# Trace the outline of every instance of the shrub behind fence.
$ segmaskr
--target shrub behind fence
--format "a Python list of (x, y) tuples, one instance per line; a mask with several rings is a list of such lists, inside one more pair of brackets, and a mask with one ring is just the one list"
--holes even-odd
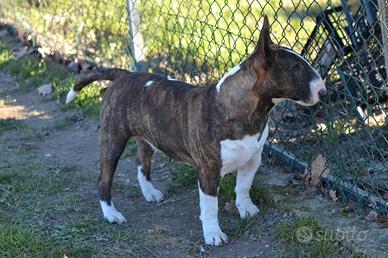
[[(263, 14), (269, 15), (273, 41), (294, 49), (311, 62), (324, 78), (330, 95), (323, 103), (311, 108), (304, 108), (289, 102), (280, 105), (273, 111), (270, 122), (271, 136), (266, 147), (266, 152), (277, 157), (292, 169), (303, 173), (305, 169), (317, 169), (316, 165), (308, 166), (314, 159), (316, 164), (323, 161), (330, 174), (322, 179), (327, 189), (335, 189), (343, 201), (355, 200), (359, 208), (367, 206), (381, 213), (388, 213), (388, 137), (386, 117), (388, 105), (387, 93), (388, 53), (388, 9), (386, 0), (358, 1), (295, 0), (291, 1), (271, 0), (262, 1), (246, 0), (223, 1), (219, 0), (192, 1), (180, 0), (175, 1), (97, 0), (76, 1), (64, 0), (49, 1), (41, 0), (2, 0), (0, 4), (0, 17), (3, 22), (27, 30), (36, 44), (74, 59), (89, 59), (100, 65), (116, 66), (161, 73), (202, 86), (215, 83), (228, 70), (246, 58), (253, 48), (258, 36)], [(319, 153), (324, 159), (315, 159)]]

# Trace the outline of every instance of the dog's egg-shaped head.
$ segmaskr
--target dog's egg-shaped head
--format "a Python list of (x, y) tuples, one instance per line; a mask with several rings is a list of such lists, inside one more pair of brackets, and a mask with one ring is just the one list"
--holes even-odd
[(282, 100), (289, 99), (306, 106), (313, 105), (319, 102), (322, 97), (326, 95), (327, 91), (324, 83), (321, 77), (313, 67), (300, 55), (291, 49), (274, 44), (271, 40), (270, 36), (269, 21), (265, 15), (264, 21), (259, 40), (253, 53), (248, 59), (248, 66), (251, 73), (256, 79), (255, 87), (253, 89), (265, 95), (269, 98), (276, 104)]

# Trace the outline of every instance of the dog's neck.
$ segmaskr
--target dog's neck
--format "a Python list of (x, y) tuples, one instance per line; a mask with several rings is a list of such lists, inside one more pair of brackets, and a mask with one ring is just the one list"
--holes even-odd
[(225, 75), (216, 86), (217, 92), (216, 100), (217, 104), (225, 115), (228, 121), (240, 122), (247, 134), (254, 134), (258, 132), (261, 132), (267, 122), (268, 114), (274, 105), (271, 101), (271, 93), (265, 90), (265, 84), (267, 83), (265, 80), (257, 81), (254, 75), (251, 74), (245, 63), (241, 63)]

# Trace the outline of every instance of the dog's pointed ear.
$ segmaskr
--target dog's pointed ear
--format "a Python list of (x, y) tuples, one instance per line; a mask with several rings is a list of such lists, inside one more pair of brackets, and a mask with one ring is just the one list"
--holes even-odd
[(270, 28), (268, 18), (265, 14), (264, 21), (256, 47), (252, 54), (248, 59), (250, 70), (256, 74), (260, 77), (264, 75), (269, 69), (272, 64), (272, 55), (271, 50), (269, 46), (273, 43), (270, 37)]

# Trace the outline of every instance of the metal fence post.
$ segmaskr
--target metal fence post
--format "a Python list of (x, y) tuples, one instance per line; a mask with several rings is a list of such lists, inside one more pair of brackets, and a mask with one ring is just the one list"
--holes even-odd
[(380, 22), (382, 34), (383, 44), (383, 48), (385, 64), (385, 68), (387, 76), (388, 76), (388, 28), (387, 30), (388, 22), (388, 8), (387, 1), (385, 0), (378, 0), (378, 4), (379, 12), (381, 16), (381, 20)]
[(133, 58), (133, 63), (132, 67), (134, 71), (141, 72), (146, 71), (146, 67), (144, 51), (144, 43), (141, 31), (141, 19), (140, 14), (138, 9), (137, 0), (126, 0), (126, 4), (128, 16), (128, 24), (130, 40), (129, 44), (131, 57)]

